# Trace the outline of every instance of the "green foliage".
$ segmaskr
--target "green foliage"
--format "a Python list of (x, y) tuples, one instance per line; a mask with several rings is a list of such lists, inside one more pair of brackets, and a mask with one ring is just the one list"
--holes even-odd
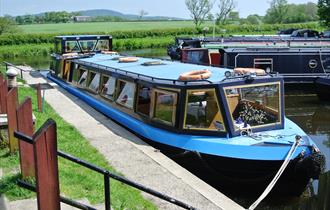
[(15, 19), (15, 21), (19, 24), (32, 24), (51, 23), (66, 23), (70, 21), (72, 16), (79, 15), (76, 13), (69, 13), (65, 11), (60, 11), (58, 12), (47, 12), (41, 15), (29, 15), (17, 16)]
[(186, 6), (189, 11), (195, 25), (196, 29), (200, 28), (202, 23), (204, 22), (211, 10), (213, 6), (213, 5), (212, 1), (208, 0), (185, 0), (185, 2)]
[(39, 55), (48, 56), (53, 50), (53, 45), (47, 44), (26, 44), (22, 45), (17, 45), (1, 46), (0, 49), (0, 59), (5, 59), (17, 57), (24, 57), (41, 56)]
[(321, 24), (326, 27), (330, 27), (330, 1), (328, 0), (319, 0), (318, 3), (318, 13), (320, 20)]
[(14, 21), (13, 22), (10, 18), (6, 17), (0, 17), (0, 35), (7, 33), (14, 33), (19, 32), (19, 30)]
[[(138, 38), (155, 37), (160, 37), (175, 36), (183, 34), (190, 35), (197, 33), (195, 29), (191, 28), (182, 28), (180, 29), (165, 29), (161, 30), (161, 29), (157, 30), (133, 31), (118, 31), (110, 33), (115, 40), (120, 39)], [(26, 34), (11, 34), (0, 36), (0, 46), (9, 45), (34, 44), (49, 43), (54, 43), (54, 37), (61, 34)], [(61, 35), (86, 34), (110, 34), (105, 32), (96, 32), (76, 33), (72, 32), (70, 33), (64, 33)]]
[(272, 24), (273, 23), (284, 23), (284, 20), (288, 10), (288, 5), (287, 0), (272, 0), (270, 3), (270, 8), (268, 9), (264, 19), (266, 23)]
[(317, 11), (317, 6), (315, 3), (309, 2), (305, 4), (288, 4), (286, 0), (273, 0), (270, 7), (267, 11), (267, 13), (264, 18), (264, 22), (267, 23), (301, 23), (305, 22), (316, 21), (318, 20)]

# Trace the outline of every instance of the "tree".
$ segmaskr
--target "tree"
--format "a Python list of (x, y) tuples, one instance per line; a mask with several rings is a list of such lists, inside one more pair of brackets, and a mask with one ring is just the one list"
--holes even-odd
[(217, 17), (216, 21), (218, 25), (221, 24), (225, 24), (226, 20), (227, 20), (228, 16), (233, 9), (235, 8), (235, 4), (234, 0), (220, 0), (218, 5), (219, 13), (217, 13)]
[(148, 12), (142, 9), (142, 10), (139, 11), (139, 18), (141, 21), (143, 17), (149, 14), (148, 13)]
[(259, 15), (255, 14), (252, 15), (249, 15), (246, 19), (246, 21), (248, 24), (257, 25), (261, 24), (262, 22), (261, 18), (262, 19)]
[(287, 0), (272, 0), (270, 4), (270, 8), (267, 11), (265, 18), (265, 22), (268, 23), (283, 23), (287, 14), (288, 10), (288, 4)]
[(231, 11), (228, 15), (228, 19), (230, 19), (232, 21), (236, 21), (240, 19), (239, 16), (239, 12), (235, 11)]
[(14, 21), (8, 18), (4, 17), (0, 17), (0, 35), (6, 33), (14, 33), (19, 31), (19, 30)]
[(213, 3), (209, 0), (186, 0), (185, 3), (187, 7), (187, 8), (191, 14), (191, 16), (196, 27), (196, 28), (200, 28), (201, 25), (204, 21), (207, 16), (210, 12), (213, 6)]
[(320, 19), (321, 24), (327, 27), (330, 27), (330, 1), (328, 0), (319, 0), (318, 3), (318, 15)]

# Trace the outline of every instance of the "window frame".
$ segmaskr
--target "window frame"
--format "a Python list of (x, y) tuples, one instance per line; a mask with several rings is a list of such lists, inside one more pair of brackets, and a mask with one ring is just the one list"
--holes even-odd
[[(152, 110), (153, 104), (153, 92), (154, 88), (151, 87), (143, 84), (136, 83), (136, 95), (135, 112), (138, 114), (149, 118), (151, 116), (151, 112), (153, 109)], [(151, 92), (150, 99), (150, 107), (149, 114), (147, 115), (144, 113), (138, 111), (139, 94), (139, 87), (141, 87), (141, 86), (145, 87), (150, 88), (150, 94)]]
[(113, 93), (112, 97), (107, 97), (106, 94), (103, 94), (103, 89), (105, 88), (101, 87), (103, 88), (99, 90), (100, 97), (101, 95), (103, 98), (112, 102), (115, 101), (117, 89), (117, 83), (118, 79), (117, 78), (110, 75), (105, 74), (101, 74), (100, 85), (104, 86), (102, 85), (104, 84), (105, 86), (104, 82), (104, 78), (106, 77), (108, 78), (108, 82), (110, 78), (114, 78), (115, 80), (115, 89)]
[[(150, 117), (153, 121), (160, 122), (166, 125), (170, 126), (175, 127), (177, 120), (176, 118), (177, 114), (178, 99), (179, 95), (178, 92), (174, 91), (170, 91), (159, 88), (153, 88), (152, 91), (151, 104)], [(156, 108), (157, 102), (156, 103), (157, 97), (155, 96), (157, 96), (156, 92), (170, 95), (174, 96), (173, 104), (172, 106), (173, 110), (171, 123), (162, 119), (156, 118), (155, 115)]]
[[(137, 87), (137, 83), (130, 81), (122, 79), (118, 79), (117, 77), (116, 81), (115, 94), (113, 98), (114, 98), (113, 101), (118, 105), (122, 107), (126, 108), (130, 110), (135, 110), (136, 96)], [(133, 107), (131, 108), (124, 105), (118, 102), (117, 101), (117, 100), (120, 95), (119, 91), (120, 87), (118, 86), (120, 86), (120, 82), (131, 83), (135, 85), (133, 99)]]
[(271, 85), (278, 85), (279, 94), (278, 92), (279, 104), (278, 117), (279, 121), (278, 122), (261, 125), (255, 126), (251, 126), (251, 129), (261, 129), (265, 128), (274, 127), (278, 125), (282, 125), (284, 119), (282, 119), (284, 114), (283, 113), (283, 109), (282, 104), (284, 99), (282, 99), (282, 85), (280, 81), (276, 81), (278, 82), (268, 82), (252, 84), (244, 85), (238, 85), (226, 86), (222, 87), (223, 89), (225, 101), (227, 108), (229, 112), (230, 118), (228, 118), (229, 124), (233, 127), (233, 131), (235, 132), (239, 132), (240, 130), (239, 128), (235, 128), (234, 122), (235, 120), (233, 117), (227, 98), (227, 94), (226, 91), (227, 89), (240, 88), (253, 87), (257, 87)]
[[(88, 71), (89, 71), (88, 69), (81, 66), (78, 66), (77, 70), (76, 68), (76, 74), (77, 78), (75, 81), (74, 77), (75, 73), (74, 72), (73, 77), (72, 81), (73, 80), (75, 85), (79, 87), (83, 87), (85, 88), (87, 83), (88, 75)], [(87, 74), (85, 86), (81, 85), (78, 83), (80, 79), (83, 74), (84, 73), (80, 74), (81, 71), (82, 71), (86, 72), (87, 70)], [(80, 78), (79, 76), (80, 75)]]
[[(227, 131), (225, 119), (223, 116), (223, 111), (219, 102), (219, 98), (217, 93), (216, 88), (201, 88), (197, 89), (186, 89), (186, 96), (184, 106), (183, 126), (183, 130), (188, 131), (209, 131), (214, 132), (227, 133)], [(219, 110), (218, 110), (222, 118), (224, 129), (225, 130), (221, 130), (206, 128), (187, 128), (186, 124), (187, 110), (188, 112), (187, 105), (188, 107), (189, 92), (194, 92), (196, 91), (203, 91), (207, 92), (208, 91), (213, 91), (214, 93), (215, 99)]]
[[(100, 91), (100, 87), (102, 74), (99, 72), (94, 71), (92, 70), (88, 70), (88, 72), (86, 82), (86, 88), (91, 91), (97, 93)], [(92, 81), (91, 80), (91, 73), (94, 73), (96, 77), (97, 74), (101, 75), (100, 76), (100, 80), (98, 84), (98, 87), (96, 91), (92, 89), (89, 87)]]

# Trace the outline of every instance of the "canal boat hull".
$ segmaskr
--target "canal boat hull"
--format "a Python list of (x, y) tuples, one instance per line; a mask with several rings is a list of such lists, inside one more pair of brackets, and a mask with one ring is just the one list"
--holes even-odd
[[(72, 86), (64, 81), (51, 74), (47, 74), (47, 78), (53, 81), (72, 94), (76, 96), (94, 108), (130, 130), (159, 149), (166, 151), (175, 156), (182, 153), (194, 154), (200, 161), (200, 166), (204, 170), (195, 173), (209, 174), (204, 178), (216, 180), (215, 185), (229, 192), (241, 189), (241, 193), (260, 193), (266, 187), (282, 164), (284, 160), (262, 160), (262, 157), (266, 158), (270, 156), (272, 144), (267, 145), (263, 145), (265, 154), (259, 154), (259, 161), (257, 153), (254, 159), (232, 158), (242, 151), (239, 149), (236, 151), (234, 147), (222, 148), (224, 150), (228, 150), (225, 154), (233, 153), (232, 157), (222, 157), (218, 155), (209, 154), (198, 149), (201, 145), (196, 142), (190, 144), (197, 147), (189, 147), (187, 141), (185, 146), (177, 144), (167, 144), (169, 138), (174, 141), (180, 137), (176, 134), (171, 135), (167, 132), (163, 132), (156, 128), (150, 127), (142, 122), (136, 121), (132, 118), (124, 113), (122, 113), (96, 98), (94, 98), (92, 94)], [(290, 195), (296, 196), (301, 194), (305, 189), (311, 177), (317, 178), (321, 170), (321, 163), (310, 158), (315, 154), (311, 154), (307, 156), (301, 155), (303, 151), (313, 151), (313, 144), (306, 139), (305, 143), (309, 142), (309, 144), (299, 148), (295, 154), (296, 158), (292, 160), (276, 186), (272, 192), (273, 194)], [(155, 139), (153, 135), (164, 136), (167, 141), (162, 141)], [(288, 144), (275, 146), (273, 149), (278, 151), (279, 147), (287, 147)], [(216, 144), (209, 144), (210, 148)], [(194, 171), (196, 165), (190, 170)], [(318, 155), (320, 153), (314, 152)]]

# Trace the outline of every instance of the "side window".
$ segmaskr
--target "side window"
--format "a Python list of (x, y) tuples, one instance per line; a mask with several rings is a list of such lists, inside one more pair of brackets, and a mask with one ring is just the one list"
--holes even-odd
[(86, 40), (82, 41), (79, 41), (79, 43), (83, 52), (89, 52), (93, 50), (96, 43), (96, 40)]
[(160, 121), (173, 126), (175, 125), (176, 110), (177, 102), (177, 93), (168, 92), (168, 91), (155, 90), (155, 105), (153, 114), (153, 118)]
[(142, 85), (138, 85), (138, 89), (137, 104), (136, 111), (141, 114), (149, 116), (151, 105), (151, 88)]
[(101, 95), (102, 95), (107, 98), (113, 100), (115, 92), (116, 84), (116, 78), (112, 77), (104, 76), (102, 77), (101, 86)]
[(135, 90), (136, 85), (134, 83), (125, 81), (119, 80), (117, 85), (118, 89), (118, 97), (116, 100), (117, 103), (121, 105), (130, 109), (133, 109), (134, 106)]
[(80, 48), (77, 41), (66, 41), (65, 44), (65, 52), (69, 53), (72, 52), (80, 52)]
[(86, 85), (87, 75), (88, 71), (85, 69), (79, 68), (74, 72), (73, 79), (73, 80), (76, 85), (85, 87)]
[(97, 43), (96, 48), (95, 46), (95, 51), (109, 50), (109, 40), (99, 40)]
[(100, 80), (100, 73), (96, 73), (92, 71), (89, 71), (89, 76), (87, 86), (89, 89), (95, 92), (98, 92), (99, 88)]
[(207, 89), (203, 90), (187, 90), (186, 106), (186, 110), (184, 124), (184, 128), (187, 129), (212, 130), (217, 131), (225, 131), (225, 127), (222, 115), (220, 111), (219, 105), (216, 94), (215, 89)]

